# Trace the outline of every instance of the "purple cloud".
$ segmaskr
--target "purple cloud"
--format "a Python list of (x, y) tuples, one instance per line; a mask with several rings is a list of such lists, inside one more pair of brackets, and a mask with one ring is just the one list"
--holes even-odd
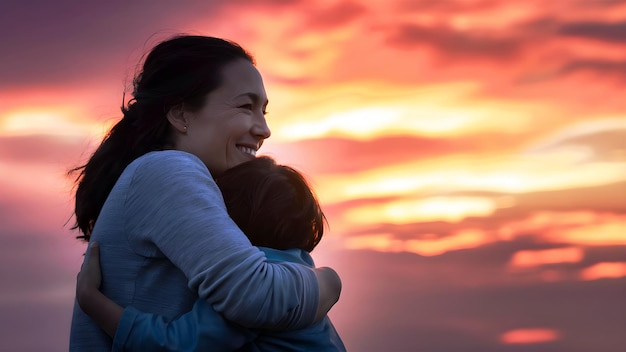
[(559, 28), (558, 33), (564, 36), (572, 36), (593, 39), (606, 42), (620, 44), (626, 44), (626, 21), (624, 22), (617, 22), (613, 23), (603, 22), (576, 22), (564, 24)]
[[(429, 258), (408, 254), (375, 253), (366, 251), (354, 251), (336, 254), (342, 259), (335, 267), (343, 278), (344, 288), (341, 299), (331, 315), (346, 341), (349, 350), (362, 351), (394, 350), (399, 351), (561, 351), (582, 352), (592, 350), (607, 352), (618, 352), (623, 345), (624, 339), (622, 332), (626, 325), (623, 317), (626, 312), (626, 306), (621, 295), (624, 279), (609, 280), (548, 282), (521, 280), (511, 276), (497, 260), (486, 261), (483, 256), (498, 258), (493, 252), (501, 251), (503, 244), (475, 250), (459, 251)], [(498, 337), (508, 330), (530, 327), (553, 328), (563, 333), (562, 339), (554, 342), (520, 346), (499, 344)], [(589, 298), (603, 296), (601, 300), (595, 299), (589, 304)], [(359, 310), (368, 301), (367, 308)], [(506, 282), (518, 282), (511, 286)]]
[(140, 0), (129, 2), (83, 2), (75, 0), (52, 2), (41, 0), (16, 1), (4, 2), (0, 8), (0, 39), (0, 45), (3, 49), (0, 55), (0, 88), (34, 85), (63, 85), (88, 81), (95, 81), (104, 76), (111, 75), (122, 78), (124, 68), (133, 66), (144, 51), (149, 49), (156, 41), (177, 33), (192, 19), (196, 19), (204, 15), (208, 17), (223, 5), (224, 1), (192, 1), (189, 7), (178, 2)]
[(477, 33), (470, 31), (459, 31), (443, 26), (430, 27), (412, 24), (404, 24), (398, 26), (388, 40), (391, 45), (405, 48), (410, 47), (418, 47), (423, 45), (431, 47), (447, 56), (458, 58), (459, 56), (466, 57), (500, 60), (510, 58), (519, 52), (520, 48), (520, 41), (515, 38), (502, 38), (488, 35), (484, 33)]

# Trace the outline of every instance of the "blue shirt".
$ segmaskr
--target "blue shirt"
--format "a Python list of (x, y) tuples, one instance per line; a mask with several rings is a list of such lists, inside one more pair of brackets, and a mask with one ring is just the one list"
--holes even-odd
[[(102, 292), (118, 304), (156, 313), (170, 320), (191, 310), (198, 297), (204, 300), (228, 320), (249, 328), (301, 328), (312, 324), (319, 304), (319, 287), (314, 272), (307, 266), (289, 262), (270, 263), (262, 251), (253, 246), (228, 215), (220, 191), (205, 165), (194, 155), (181, 151), (169, 150), (149, 153), (132, 162), (123, 172), (108, 197), (95, 224), (91, 239), (100, 243), (100, 261), (102, 269)], [(70, 334), (70, 351), (111, 351), (112, 341), (75, 303)]]
[[(156, 314), (144, 313), (132, 307), (127, 307), (119, 323), (114, 340), (113, 351), (255, 351), (312, 351), (327, 352), (346, 351), (345, 347), (337, 332), (328, 317), (306, 328), (286, 331), (252, 330), (242, 328), (225, 320), (204, 300), (198, 300), (191, 311), (172, 321), (167, 320)], [(282, 250), (260, 247), (267, 255), (269, 261), (288, 261), (313, 267), (314, 263), (308, 252), (297, 249)]]

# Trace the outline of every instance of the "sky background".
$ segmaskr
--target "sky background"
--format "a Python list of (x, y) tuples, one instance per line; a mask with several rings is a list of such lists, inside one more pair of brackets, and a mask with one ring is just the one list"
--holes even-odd
[(70, 229), (73, 198), (67, 170), (84, 162), (119, 115), (119, 108), (143, 53), (160, 41), (181, 32), (222, 37), (236, 41), (254, 54), (270, 100), (268, 120), (273, 133), (261, 151), (304, 172), (317, 190), (331, 227), (314, 253), (317, 264), (331, 266), (341, 274), (344, 287), (341, 299), (329, 314), (350, 351), (430, 351), (618, 352), (626, 345), (626, 0), (309, 1), (305, 0), (235, 1), (81, 1), (8, 0), (0, 2), (0, 351), (66, 351), (75, 283), (85, 247)]

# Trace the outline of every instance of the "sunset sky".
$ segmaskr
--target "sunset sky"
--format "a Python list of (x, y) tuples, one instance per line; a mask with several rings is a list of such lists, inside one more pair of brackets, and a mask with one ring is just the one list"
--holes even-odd
[(231, 38), (255, 55), (270, 101), (267, 118), (273, 134), (260, 151), (305, 173), (320, 196), (330, 227), (320, 245), (313, 253), (318, 265), (333, 266), (343, 278), (343, 296), (329, 314), (349, 351), (508, 352), (622, 352), (626, 343), (626, 0), (492, 0), (320, 1), (316, 0), (78, 1), (11, 0), (0, 3), (0, 320), (0, 351), (67, 351), (75, 282), (85, 247), (72, 230), (72, 181), (65, 172), (86, 160), (110, 125), (120, 118), (119, 109), (142, 55), (158, 42), (180, 32)]

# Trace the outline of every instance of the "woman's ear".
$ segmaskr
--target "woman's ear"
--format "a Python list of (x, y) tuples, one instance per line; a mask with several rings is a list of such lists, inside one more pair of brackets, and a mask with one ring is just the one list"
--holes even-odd
[(170, 108), (166, 115), (168, 120), (175, 130), (186, 135), (188, 126), (187, 120), (185, 116), (185, 112), (184, 105), (181, 103)]

